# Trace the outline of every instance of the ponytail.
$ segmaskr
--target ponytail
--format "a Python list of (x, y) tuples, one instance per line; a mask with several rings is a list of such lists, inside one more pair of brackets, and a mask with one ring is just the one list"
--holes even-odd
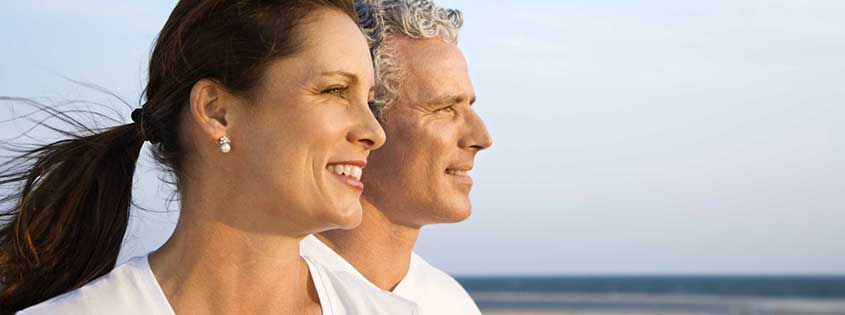
[[(144, 139), (138, 124), (126, 124), (53, 143), (32, 149), (15, 151), (20, 155), (2, 164), (0, 171), (0, 187), (12, 186), (2, 192), (12, 194), (0, 197), (0, 202), (11, 205), (0, 216), (0, 315), (13, 314), (20, 310), (77, 288), (109, 272), (114, 268), (128, 223), (134, 170)], [(61, 113), (57, 113), (63, 119), (69, 118)]]

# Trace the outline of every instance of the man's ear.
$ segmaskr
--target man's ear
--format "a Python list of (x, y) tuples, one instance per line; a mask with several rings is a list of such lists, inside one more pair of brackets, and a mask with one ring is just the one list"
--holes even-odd
[(199, 81), (193, 86), (190, 96), (190, 114), (192, 119), (198, 126), (202, 134), (211, 141), (216, 142), (218, 138), (227, 135), (227, 130), (230, 126), (227, 120), (227, 116), (232, 102), (224, 101), (230, 93), (219, 83), (212, 80), (204, 79)]

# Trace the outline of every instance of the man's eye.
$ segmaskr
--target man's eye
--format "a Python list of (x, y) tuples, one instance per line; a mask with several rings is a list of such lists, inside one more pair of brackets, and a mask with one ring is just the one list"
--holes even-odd
[(437, 110), (440, 111), (445, 111), (449, 112), (454, 111), (454, 108), (451, 106), (446, 106), (448, 107), (444, 107)]

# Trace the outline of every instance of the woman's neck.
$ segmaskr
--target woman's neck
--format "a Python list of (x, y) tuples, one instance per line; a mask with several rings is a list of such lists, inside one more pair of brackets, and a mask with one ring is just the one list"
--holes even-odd
[(208, 314), (275, 314), (282, 313), (301, 314), (320, 314), (319, 301), (307, 265), (299, 254), (299, 243), (303, 237), (296, 236), (250, 232), (203, 215), (212, 211), (183, 208), (179, 221), (172, 237), (159, 249), (150, 255), (150, 266), (175, 313)]

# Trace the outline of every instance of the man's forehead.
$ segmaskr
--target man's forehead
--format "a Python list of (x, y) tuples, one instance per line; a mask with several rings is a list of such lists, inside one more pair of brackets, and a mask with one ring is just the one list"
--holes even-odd
[(471, 83), (468, 75), (466, 61), (457, 46), (439, 39), (426, 39), (422, 40), (402, 39), (400, 44), (396, 46), (396, 53), (395, 58), (399, 59), (400, 66), (403, 72), (401, 93), (412, 98), (416, 101), (435, 102), (441, 99), (454, 98), (470, 99), (474, 97)]
[(443, 66), (452, 66), (465, 67), (466, 63), (463, 55), (457, 45), (451, 43), (439, 38), (419, 39), (413, 39), (401, 36), (393, 39), (391, 44), (395, 50), (396, 54), (396, 58), (400, 59), (402, 66), (406, 67), (410, 70), (414, 70), (423, 66), (431, 64)]

